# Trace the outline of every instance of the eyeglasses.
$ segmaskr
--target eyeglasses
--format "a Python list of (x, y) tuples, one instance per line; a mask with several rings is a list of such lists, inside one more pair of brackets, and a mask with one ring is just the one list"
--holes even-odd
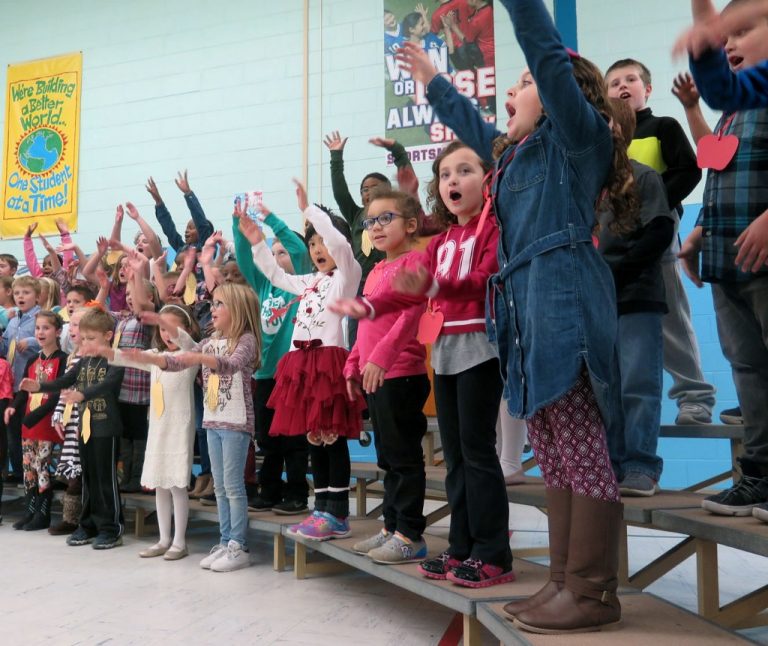
[(395, 217), (403, 217), (401, 214), (387, 211), (380, 214), (379, 216), (366, 219), (362, 221), (362, 225), (365, 230), (370, 230), (377, 223), (383, 227), (389, 225)]
[(219, 300), (213, 300), (211, 306), (212, 304), (212, 309), (219, 309), (223, 307), (227, 307), (226, 303)]

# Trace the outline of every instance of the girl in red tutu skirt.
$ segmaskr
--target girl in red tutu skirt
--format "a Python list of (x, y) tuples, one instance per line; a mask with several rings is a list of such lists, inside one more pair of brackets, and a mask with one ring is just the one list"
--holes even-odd
[(308, 203), (304, 187), (296, 181), (299, 206), (308, 222), (305, 235), (311, 259), (318, 271), (312, 274), (292, 275), (282, 270), (274, 259), (259, 227), (245, 215), (245, 205), (236, 205), (235, 214), (240, 220), (239, 229), (253, 246), (254, 263), (274, 286), (295, 294), (298, 307), (290, 351), (278, 363), (274, 388), (267, 405), (275, 411), (270, 431), (273, 436), (306, 434), (309, 442), (315, 494), (315, 510), (307, 519), (291, 528), (291, 532), (315, 540), (348, 537), (350, 461), (347, 439), (358, 439), (362, 428), (363, 399), (349, 402), (343, 370), (348, 353), (344, 345), (342, 322), (343, 316), (330, 311), (327, 305), (341, 298), (353, 298), (357, 292), (363, 271), (355, 259), (350, 243), (350, 229), (345, 220)]

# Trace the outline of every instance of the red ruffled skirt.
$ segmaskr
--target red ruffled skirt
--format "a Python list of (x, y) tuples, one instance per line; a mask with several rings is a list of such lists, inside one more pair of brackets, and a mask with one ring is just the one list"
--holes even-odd
[(362, 429), (362, 412), (366, 407), (364, 398), (359, 397), (353, 402), (349, 401), (343, 370), (348, 354), (344, 347), (314, 346), (291, 351), (285, 354), (278, 364), (275, 377), (276, 384), (267, 403), (268, 407), (275, 410), (269, 434), (273, 436), (283, 435), (288, 436), (302, 435), (311, 432), (330, 432), (349, 439), (358, 439)]

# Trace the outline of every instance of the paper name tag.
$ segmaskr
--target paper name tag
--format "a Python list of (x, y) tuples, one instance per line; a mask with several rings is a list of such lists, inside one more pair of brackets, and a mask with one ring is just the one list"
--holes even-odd
[(720, 137), (713, 134), (702, 137), (699, 141), (697, 147), (697, 162), (700, 169), (710, 169), (721, 171), (725, 169), (733, 159), (739, 146), (739, 139), (734, 135), (727, 135)]
[(421, 343), (425, 345), (434, 343), (437, 339), (443, 326), (444, 320), (444, 314), (438, 310), (427, 309), (420, 317), (416, 339)]

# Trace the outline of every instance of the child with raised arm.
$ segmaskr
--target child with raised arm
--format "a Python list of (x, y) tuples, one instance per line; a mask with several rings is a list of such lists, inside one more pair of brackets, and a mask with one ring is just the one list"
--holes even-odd
[(315, 510), (304, 521), (291, 527), (290, 531), (313, 540), (326, 540), (348, 536), (350, 461), (347, 439), (358, 439), (363, 426), (361, 414), (365, 406), (361, 399), (349, 402), (343, 371), (348, 354), (343, 341), (342, 317), (329, 309), (329, 304), (340, 298), (351, 298), (357, 293), (361, 271), (350, 244), (348, 224), (339, 216), (331, 215), (316, 206), (309, 206), (303, 186), (296, 181), (299, 206), (308, 221), (305, 236), (316, 274), (290, 275), (280, 266), (266, 245), (260, 228), (245, 215), (244, 206), (237, 203), (235, 213), (240, 220), (240, 230), (253, 246), (253, 259), (258, 268), (274, 286), (295, 295), (293, 300), (298, 306), (290, 350), (279, 361), (275, 376), (275, 387), (267, 403), (274, 411), (270, 436), (306, 436), (309, 443), (315, 496)]
[[(423, 303), (429, 297), (428, 311), (422, 317), (420, 340), (433, 344), (431, 355), (438, 423), (447, 470), (445, 485), (451, 512), (448, 549), (419, 563), (419, 571), (427, 578), (446, 580), (461, 586), (479, 588), (514, 581), (508, 534), (508, 507), (503, 475), (496, 452), (496, 423), (502, 392), (497, 350), (487, 337), (485, 319), (486, 284), (497, 269), (498, 228), (492, 213), (483, 210), (483, 184), (489, 165), (463, 143), (457, 140), (446, 147), (432, 165), (433, 176), (427, 195), (434, 214), (448, 229), (432, 239), (416, 266), (401, 267), (394, 279), (394, 290), (366, 297), (362, 302), (342, 303), (340, 311), (360, 318), (364, 315), (374, 320), (392, 311)], [(422, 329), (431, 327), (430, 334)]]
[[(428, 548), (422, 536), (427, 523), (423, 513), (425, 490), (424, 458), (421, 443), (426, 431), (426, 419), (423, 410), (430, 388), (425, 366), (426, 350), (416, 337), (419, 319), (424, 310), (423, 303), (381, 316), (374, 321), (360, 320), (357, 339), (344, 368), (350, 400), (366, 397), (373, 426), (378, 465), (385, 470), (383, 507), (384, 527), (376, 535), (354, 544), (353, 551), (368, 555), (375, 563), (396, 564), (424, 560)], [(385, 253), (387, 258), (376, 265), (366, 280), (363, 295), (368, 298), (383, 297), (393, 289), (392, 282), (399, 268), (418, 261), (419, 252), (411, 251), (419, 228), (421, 207), (417, 198), (401, 192), (380, 191), (369, 204), (368, 217), (363, 223), (376, 249)]]
[(606, 443), (606, 428), (618, 431), (622, 425), (615, 344), (617, 334), (615, 288), (609, 269), (592, 242), (596, 205), (602, 195), (618, 218), (613, 227), (619, 232), (636, 216), (626, 198), (632, 172), (625, 152), (614, 147), (603, 77), (595, 65), (564, 47), (542, 0), (501, 0), (512, 19), (516, 36), (529, 64), (517, 84), (507, 91), (507, 129), (504, 135), (482, 119), (469, 100), (442, 78), (419, 49), (406, 43), (398, 55), (417, 81), (427, 85), (427, 96), (441, 120), (486, 161), (497, 159), (491, 189), (501, 230), (498, 254), (501, 271), (491, 279), (497, 343), (510, 413), (528, 418), (529, 437), (546, 483), (550, 542), (550, 582), (530, 600), (505, 606), (524, 630), (549, 633), (596, 630), (620, 620), (620, 604), (616, 595), (622, 506)]
[[(30, 393), (61, 393), (60, 398), (67, 404), (80, 404), (81, 413), (79, 421), (79, 449), (83, 472), (83, 507), (78, 527), (67, 539), (67, 545), (78, 546), (92, 543), (94, 549), (109, 549), (122, 545), (123, 517), (117, 482), (116, 466), (119, 438), (122, 430), (117, 400), (124, 369), (110, 366), (104, 358), (86, 357), (59, 378), (51, 381), (24, 379), (21, 383), (21, 389)], [(114, 320), (101, 306), (93, 306), (80, 319), (80, 333), (84, 342), (108, 348), (113, 336)]]
[[(21, 389), (4, 412), (6, 426), (10, 418), (18, 410), (23, 411), (22, 428), (22, 445), (25, 493), (25, 515), (13, 525), (14, 529), (29, 531), (46, 529), (50, 525), (52, 497), (51, 466), (53, 446), (59, 439), (51, 420), (52, 415), (58, 401), (58, 395), (30, 395)], [(40, 352), (28, 361), (23, 376), (40, 381), (52, 381), (64, 373), (67, 355), (59, 349), (58, 337), (63, 326), (60, 316), (50, 311), (39, 311), (35, 317), (35, 337), (40, 346)]]
[[(263, 461), (259, 474), (260, 494), (249, 501), (249, 508), (255, 511), (272, 511), (282, 514), (296, 514), (307, 512), (308, 485), (306, 476), (309, 450), (305, 435), (269, 435), (274, 413), (267, 403), (275, 387), (275, 375), (279, 360), (289, 351), (298, 305), (293, 294), (273, 285), (254, 263), (251, 244), (240, 231), (238, 218), (233, 217), (233, 232), (237, 262), (243, 275), (256, 293), (261, 307), (260, 313), (263, 341), (261, 366), (255, 374), (254, 408), (256, 424), (256, 439), (263, 454)], [(262, 204), (261, 211), (264, 224), (271, 228), (275, 238), (272, 243), (271, 252), (279, 266), (289, 274), (305, 274), (311, 271), (311, 264), (304, 240)], [(283, 485), (282, 475), (284, 465), (288, 484)]]
[[(194, 418), (193, 383), (198, 372), (197, 364), (177, 372), (165, 371), (158, 367), (129, 359), (133, 352), (103, 347), (95, 348), (84, 346), (83, 353), (106, 357), (112, 365), (149, 371), (152, 384), (151, 393), (148, 439), (141, 477), (141, 486), (155, 491), (157, 516), (160, 537), (157, 543), (139, 552), (141, 558), (162, 556), (166, 560), (178, 560), (188, 555), (185, 537), (188, 517), (188, 504), (187, 486), (192, 463), (195, 431)], [(166, 305), (156, 314), (148, 312), (141, 315), (144, 323), (156, 325), (153, 337), (153, 349), (142, 353), (168, 357), (196, 348), (195, 337), (198, 333), (197, 326), (187, 309), (176, 305)], [(177, 337), (177, 342), (172, 341), (171, 334)], [(172, 519), (175, 532), (171, 536)]]

